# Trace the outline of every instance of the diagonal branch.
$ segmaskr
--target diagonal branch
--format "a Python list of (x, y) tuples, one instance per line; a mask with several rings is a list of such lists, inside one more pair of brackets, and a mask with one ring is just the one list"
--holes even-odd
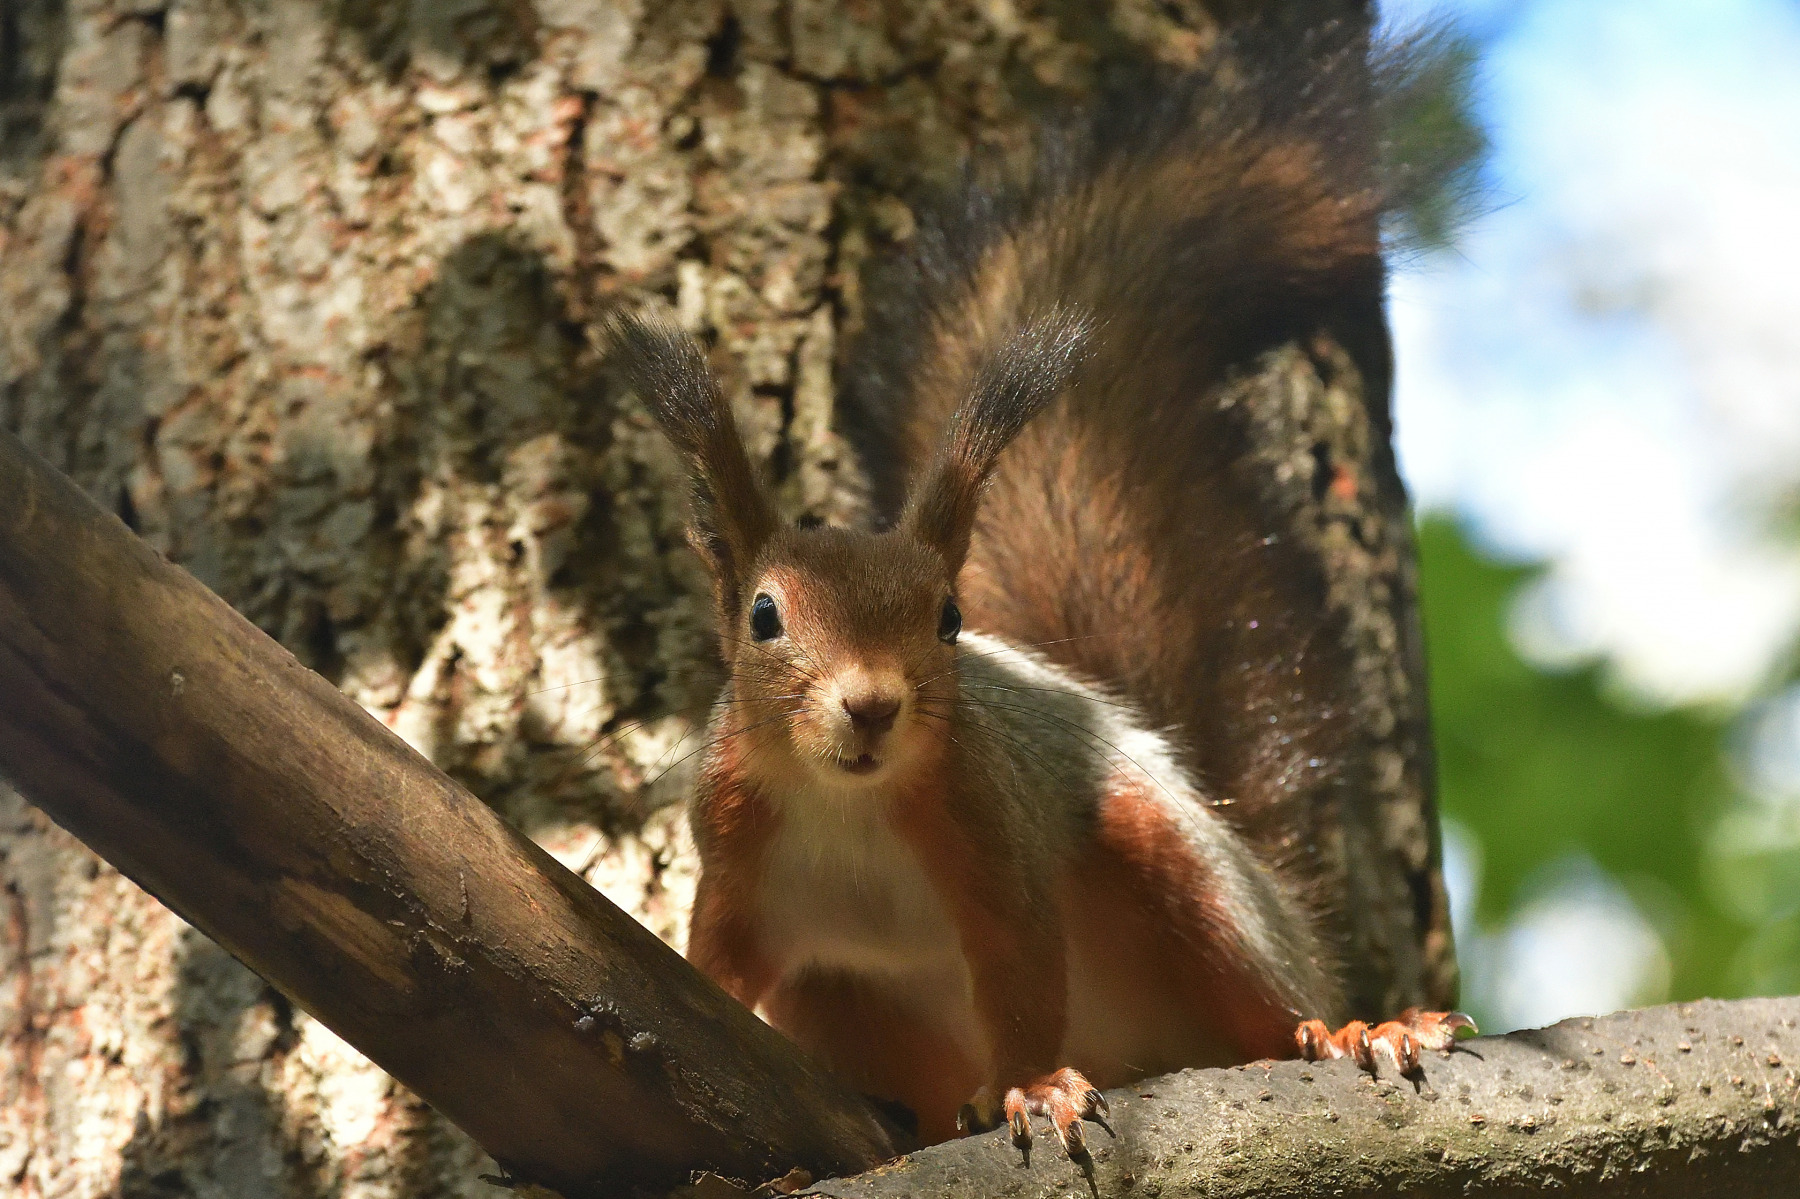
[(8, 433), (0, 438), (0, 770), (35, 804), (445, 1114), (515, 1174), (575, 1196), (683, 1180), (698, 1167), (755, 1180), (802, 1165), (818, 1173), (855, 1171), (894, 1153), (894, 1134), (878, 1116), (657, 940), (179, 568), (165, 561)]

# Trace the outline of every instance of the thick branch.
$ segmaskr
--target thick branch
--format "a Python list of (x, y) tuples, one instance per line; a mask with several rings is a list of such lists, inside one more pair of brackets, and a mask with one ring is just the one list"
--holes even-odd
[(455, 1121), (512, 1171), (575, 1196), (631, 1182), (678, 1182), (699, 1166), (754, 1180), (803, 1164), (821, 1173), (854, 1171), (892, 1154), (889, 1134), (870, 1110), (649, 934), (180, 569), (167, 563), (10, 435), (0, 431), (0, 768), (35, 804)]
[[(1185, 1072), (1109, 1095), (1117, 1140), (1095, 1133), (1095, 1193), (1100, 1196), (1292, 1197), (1416, 1195), (1536, 1196), (1551, 1188), (1558, 1195), (1692, 1198), (1800, 1194), (1800, 998), (1672, 1005), (1467, 1042), (1451, 1055), (1427, 1055), (1423, 1090), (1395, 1079), (1371, 1080), (1347, 1061), (1318, 1064), (1291, 1062)], [(1002, 1131), (924, 1151), (858, 1178), (827, 1182), (806, 1193), (845, 1199), (886, 1199), (900, 1196), (987, 1199), (1014, 1194), (1089, 1194), (1075, 1167), (1042, 1139), (1026, 1171)]]

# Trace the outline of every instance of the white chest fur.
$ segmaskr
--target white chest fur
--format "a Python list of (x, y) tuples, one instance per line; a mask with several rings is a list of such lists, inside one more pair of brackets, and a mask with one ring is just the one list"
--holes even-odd
[(912, 848), (892, 831), (885, 816), (886, 798), (879, 788), (832, 789), (823, 786), (789, 792), (780, 799), (780, 827), (771, 844), (760, 896), (764, 945), (783, 975), (812, 967), (893, 976), (961, 969), (960, 947), (950, 918)]

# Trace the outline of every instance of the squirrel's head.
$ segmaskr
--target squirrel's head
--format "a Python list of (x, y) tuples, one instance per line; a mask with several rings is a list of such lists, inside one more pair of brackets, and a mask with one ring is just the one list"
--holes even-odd
[(1090, 327), (1085, 317), (1055, 310), (1012, 335), (981, 370), (948, 427), (943, 447), (917, 481), (896, 527), (878, 533), (826, 526), (784, 526), (755, 476), (726, 400), (693, 341), (675, 329), (634, 317), (616, 317), (606, 330), (612, 356), (686, 462), (690, 477), (690, 541), (711, 571), (723, 655), (731, 673), (730, 716), (721, 735), (733, 738), (738, 757), (764, 761), (777, 772), (796, 762), (830, 785), (886, 779), (908, 762), (942, 750), (955, 691), (954, 648), (961, 626), (955, 583), (968, 551), (980, 494), (1001, 453), (1024, 425), (1063, 389), (1087, 342)]

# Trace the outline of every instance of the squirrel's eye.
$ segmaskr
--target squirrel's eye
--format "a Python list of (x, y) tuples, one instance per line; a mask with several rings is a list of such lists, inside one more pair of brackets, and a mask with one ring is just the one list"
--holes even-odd
[(755, 641), (766, 641), (780, 636), (784, 629), (774, 600), (766, 593), (758, 593), (753, 600), (749, 618), (751, 635)]
[(956, 640), (961, 628), (962, 618), (959, 608), (953, 598), (947, 598), (942, 609), (938, 631), (939, 638), (945, 642), (953, 644)]

